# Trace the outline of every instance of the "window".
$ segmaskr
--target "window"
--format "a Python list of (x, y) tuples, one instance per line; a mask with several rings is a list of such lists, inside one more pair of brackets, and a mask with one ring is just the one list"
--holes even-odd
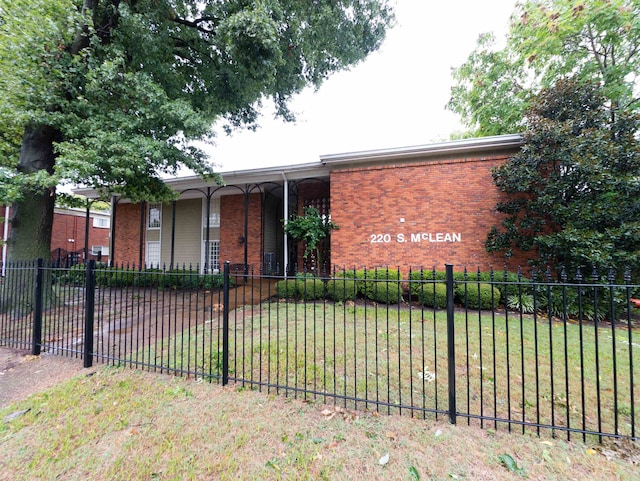
[[(206, 268), (209, 272), (214, 271), (219, 271), (220, 267), (220, 244), (219, 240), (209, 240), (209, 255), (205, 258)], [(206, 251), (206, 240), (203, 244), (203, 251), (207, 252)]]
[[(210, 200), (209, 213), (209, 227), (220, 227), (220, 198), (213, 198)], [(203, 202), (203, 228), (207, 228), (206, 209), (206, 198)]]
[(110, 226), (110, 219), (108, 218), (98, 217), (94, 217), (93, 220), (93, 227), (100, 228), (109, 228)]
[(161, 261), (160, 250), (160, 241), (150, 241), (146, 243), (146, 248), (145, 263), (146, 267), (159, 267)]
[(147, 214), (147, 229), (151, 230), (154, 229), (160, 229), (161, 225), (161, 204), (157, 203), (149, 204)]
[(92, 248), (91, 253), (96, 256), (100, 255), (101, 256), (108, 256), (109, 254), (109, 247), (107, 246), (92, 246)]

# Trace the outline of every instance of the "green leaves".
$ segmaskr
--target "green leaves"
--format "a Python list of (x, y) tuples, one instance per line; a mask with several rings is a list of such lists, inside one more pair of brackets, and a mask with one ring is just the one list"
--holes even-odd
[(510, 454), (503, 454), (498, 456), (498, 459), (502, 465), (506, 468), (511, 472), (515, 473), (523, 477), (528, 477), (524, 468), (518, 466), (517, 462), (513, 458)]
[(522, 150), (493, 172), (494, 182), (506, 195), (504, 201), (495, 207), (506, 216), (501, 227), (493, 227), (487, 238), (487, 249), (511, 255), (514, 249), (538, 251), (541, 262), (574, 271), (579, 267), (606, 269), (612, 267), (620, 273), (627, 267), (640, 269), (640, 187), (637, 175), (640, 170), (640, 143), (634, 134), (640, 127), (639, 116), (619, 111), (611, 117), (602, 88), (582, 81), (562, 79), (552, 88), (543, 90), (533, 101), (526, 118), (527, 123)]
[(329, 235), (331, 230), (340, 228), (335, 223), (331, 222), (329, 215), (321, 215), (318, 209), (309, 206), (304, 208), (304, 216), (293, 215), (284, 225), (285, 232), (294, 239), (303, 241), (305, 245), (305, 250), (303, 256), (306, 260), (311, 253), (316, 253), (316, 260), (319, 266), (323, 264), (319, 258), (319, 253), (318, 244)]
[(448, 108), (459, 114), (474, 135), (492, 135), (519, 132), (522, 126), (522, 119), (531, 99), (544, 88), (550, 87), (561, 77), (571, 75), (588, 83), (602, 83), (602, 93), (607, 100), (612, 112), (619, 108), (637, 110), (639, 105), (634, 95), (638, 87), (637, 73), (640, 68), (640, 23), (638, 19), (636, 2), (632, 0), (587, 0), (577, 3), (573, 0), (528, 0), (516, 6), (505, 47), (497, 49), (492, 35), (481, 36), (474, 50), (463, 65), (453, 70), (454, 84)]
[[(161, 179), (186, 168), (205, 178), (220, 181), (203, 150), (195, 145), (212, 144), (212, 123), (226, 120), (228, 129), (255, 125), (262, 100), (272, 98), (284, 119), (294, 119), (287, 107), (288, 100), (308, 84), (319, 86), (323, 79), (364, 59), (369, 52), (378, 48), (394, 17), (387, 0), (263, 0), (251, 3), (244, 0), (214, 1), (176, 0), (171, 2), (147, 0), (121, 2), (116, 0), (0, 0), (0, 198), (4, 203), (23, 200), (36, 192), (43, 192), (59, 183), (85, 184), (108, 196), (114, 193), (132, 200), (165, 201), (177, 195), (166, 187)], [(16, 244), (32, 238), (45, 230), (22, 233), (18, 224), (13, 229)], [(48, 135), (45, 146), (32, 134), (46, 128)], [(44, 155), (49, 163), (43, 168), (40, 157)]]
[(205, 177), (214, 174), (203, 151), (193, 147), (195, 142), (211, 143), (211, 124), (226, 118), (231, 128), (255, 124), (262, 100), (273, 97), (282, 116), (291, 119), (285, 102), (309, 83), (318, 86), (328, 75), (360, 61), (379, 46), (394, 18), (386, 0), (313, 2), (289, 0), (198, 2), (192, 0), (121, 2), (97, 0), (95, 10), (82, 9), (82, 0), (0, 0), (0, 92), (0, 165), (11, 169), (17, 166), (24, 128), (28, 125), (49, 125), (61, 133), (55, 147), (57, 179), (71, 181), (137, 199), (160, 200), (170, 195), (158, 182), (162, 175), (173, 175), (184, 166)]

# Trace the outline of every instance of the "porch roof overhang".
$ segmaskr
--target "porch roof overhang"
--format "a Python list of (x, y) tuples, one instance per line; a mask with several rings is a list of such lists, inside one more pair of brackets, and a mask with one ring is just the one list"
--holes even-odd
[[(211, 181), (207, 181), (196, 175), (182, 177), (168, 178), (164, 180), (167, 185), (180, 194), (181, 199), (201, 197), (201, 193), (208, 188), (216, 191), (216, 196), (228, 194), (236, 194), (247, 186), (253, 186), (262, 189), (271, 186), (282, 186), (285, 181), (296, 181), (310, 179), (326, 179), (330, 176), (328, 169), (320, 163), (312, 163), (232, 171), (220, 171), (224, 184), (219, 185)], [(100, 193), (96, 188), (82, 188), (73, 189), (73, 193), (92, 199), (100, 198)], [(120, 201), (127, 202), (127, 198)]]

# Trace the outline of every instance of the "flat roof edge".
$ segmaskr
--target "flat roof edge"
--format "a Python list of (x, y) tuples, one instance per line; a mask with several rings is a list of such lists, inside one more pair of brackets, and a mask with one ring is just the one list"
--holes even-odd
[(513, 148), (521, 146), (523, 142), (521, 135), (517, 134), (504, 135), (451, 141), (415, 146), (393, 148), (335, 154), (321, 155), (320, 160), (325, 165), (332, 165), (344, 163), (355, 163), (371, 161), (380, 161), (398, 159), (411, 159), (416, 157), (475, 152), (482, 152), (490, 150), (499, 150)]

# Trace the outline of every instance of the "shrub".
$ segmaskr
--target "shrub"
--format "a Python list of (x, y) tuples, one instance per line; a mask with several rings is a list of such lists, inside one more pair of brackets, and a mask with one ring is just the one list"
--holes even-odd
[(299, 297), (305, 300), (313, 300), (322, 299), (324, 296), (324, 283), (321, 279), (317, 278), (309, 278), (302, 280), (296, 280), (296, 288), (298, 296)]
[(340, 301), (342, 302), (355, 299), (357, 292), (356, 282), (353, 280), (346, 279), (332, 279), (327, 284), (327, 293), (329, 297), (335, 301)]
[(374, 285), (381, 283), (377, 281), (398, 281), (401, 279), (401, 275), (400, 271), (396, 269), (380, 268), (376, 268), (374, 269), (346, 270), (336, 274), (336, 278), (341, 278), (355, 280), (357, 293), (368, 298), (373, 299), (373, 293), (374, 289), (379, 290)]
[[(417, 297), (419, 302), (425, 306), (439, 309), (443, 309), (447, 307), (446, 285), (442, 283), (419, 283), (412, 286), (413, 294)], [(416, 288), (413, 286), (419, 286)]]
[(372, 286), (368, 293), (367, 297), (377, 302), (390, 304), (394, 304), (400, 302), (402, 297), (402, 292), (401, 283), (396, 281), (382, 281), (380, 282), (372, 282)]
[(276, 291), (276, 295), (280, 298), (287, 298), (296, 297), (298, 293), (297, 286), (299, 281), (295, 279), (285, 279), (277, 282), (275, 287)]
[(105, 267), (95, 270), (96, 281), (96, 285), (102, 287), (152, 287), (178, 289), (193, 289), (202, 288), (207, 289), (223, 287), (224, 277), (222, 274), (202, 275), (197, 271), (193, 270), (182, 270), (178, 269), (165, 271), (158, 269), (147, 269), (143, 271), (132, 269), (125, 269)]
[(68, 269), (54, 270), (53, 280), (57, 283), (78, 286), (85, 286), (85, 268), (84, 264), (77, 264)]
[(490, 309), (499, 304), (501, 296), (499, 289), (490, 284), (473, 282), (466, 284), (462, 283), (455, 286), (455, 294), (459, 302), (469, 308), (476, 309)]
[[(486, 284), (490, 284), (500, 291), (499, 299), (506, 299), (514, 295), (519, 295), (520, 291), (524, 295), (532, 293), (531, 280), (523, 277), (519, 278), (517, 273), (513, 272), (507, 272), (505, 277), (505, 271), (493, 271), (493, 277), (491, 272), (480, 272), (466, 271), (468, 273), (455, 271), (452, 275), (457, 286), (466, 284), (468, 292), (475, 289), (477, 297), (477, 289), (478, 283)], [(420, 281), (446, 280), (446, 271), (421, 270), (410, 272), (410, 287), (412, 295), (416, 296), (421, 287)]]
[(364, 282), (365, 270), (344, 270), (341, 272), (336, 273), (336, 279), (345, 279), (351, 281), (355, 283), (356, 295), (360, 294), (363, 295), (365, 291), (364, 286)]

